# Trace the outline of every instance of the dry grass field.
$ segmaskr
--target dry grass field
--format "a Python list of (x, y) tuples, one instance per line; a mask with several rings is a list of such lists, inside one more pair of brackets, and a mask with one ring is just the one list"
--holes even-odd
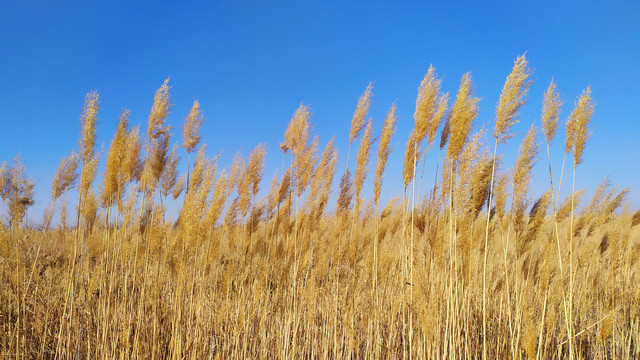
[[(527, 98), (532, 73), (525, 57), (520, 56), (506, 80), (490, 127), (472, 134), (479, 107), (470, 74), (463, 77), (456, 95), (442, 93), (440, 79), (432, 66), (420, 84), (414, 117), (415, 125), (404, 149), (403, 189), (386, 189), (399, 197), (380, 204), (382, 181), (396, 126), (395, 104), (391, 106), (379, 132), (367, 116), (374, 92), (371, 84), (358, 100), (348, 137), (349, 150), (340, 166), (333, 138), (324, 148), (312, 133), (310, 109), (302, 104), (295, 112), (281, 142), (282, 169), (272, 179), (262, 179), (267, 148), (260, 144), (245, 158), (238, 154), (229, 169), (218, 169), (217, 158), (207, 158), (199, 132), (203, 117), (197, 101), (185, 119), (181, 140), (172, 139), (166, 121), (171, 108), (168, 80), (157, 90), (145, 133), (129, 124), (129, 114), (125, 109), (101, 165), (95, 143), (99, 101), (97, 92), (86, 95), (78, 147), (61, 161), (51, 187), (51, 202), (38, 229), (24, 227), (25, 212), (32, 203), (34, 186), (19, 156), (1, 167), (2, 221), (0, 227), (0, 353), (4, 358), (45, 359), (125, 359), (129, 358), (174, 359), (339, 359), (507, 358), (546, 359), (639, 359), (640, 353), (640, 214), (624, 207), (626, 193), (604, 180), (588, 199), (575, 187), (595, 105), (588, 88), (561, 114), (564, 105), (553, 81), (543, 97), (540, 119), (521, 140), (511, 131)], [(538, 161), (549, 163), (548, 192), (534, 195), (529, 188), (533, 167)], [(499, 152), (503, 143), (521, 141), (516, 164), (505, 164)], [(169, 200), (181, 203), (178, 220), (168, 218), (165, 209)], [(178, 175), (180, 145), (187, 155), (189, 173)], [(564, 153), (550, 153), (550, 142), (565, 140)], [(426, 151), (438, 152), (438, 163), (424, 163)], [(563, 169), (551, 169), (551, 158), (564, 157)], [(363, 196), (366, 181), (374, 186), (371, 198)], [(426, 188), (424, 176), (437, 178), (435, 187)], [(338, 202), (329, 203), (333, 191)]]

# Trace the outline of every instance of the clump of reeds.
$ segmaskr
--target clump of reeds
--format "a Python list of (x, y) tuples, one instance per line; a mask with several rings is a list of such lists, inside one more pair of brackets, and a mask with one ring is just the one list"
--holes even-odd
[[(625, 208), (620, 214), (628, 193), (603, 180), (585, 206), (576, 211), (584, 190), (575, 191), (575, 168), (582, 163), (594, 106), (589, 88), (579, 97), (567, 124), (565, 154), (574, 156), (574, 188), (564, 201), (557, 201), (550, 168), (550, 188), (537, 195), (532, 184), (538, 146), (535, 125), (524, 136), (514, 165), (497, 153), (497, 144), (511, 139), (530, 86), (530, 71), (524, 55), (517, 58), (504, 86), (496, 110), (495, 129), (473, 131), (479, 108), (469, 73), (464, 75), (451, 111), (432, 65), (419, 86), (413, 126), (405, 148), (403, 174), (401, 187), (403, 202), (392, 198), (380, 213), (383, 176), (390, 163), (398, 112), (394, 102), (388, 110), (379, 137), (375, 139), (371, 117), (372, 83), (362, 93), (349, 127), (349, 146), (360, 140), (355, 166), (347, 165), (337, 190), (333, 182), (339, 157), (333, 137), (319, 153), (320, 137), (312, 135), (310, 107), (301, 104), (292, 117), (281, 144), (283, 168), (274, 172), (269, 191), (262, 191), (268, 145), (259, 143), (245, 158), (239, 152), (228, 169), (218, 169), (217, 156), (208, 157), (199, 133), (203, 118), (198, 101), (192, 104), (183, 126), (183, 140), (174, 144), (170, 132), (170, 99), (168, 78), (156, 93), (143, 140), (128, 111), (123, 111), (102, 163), (97, 144), (98, 93), (88, 93), (82, 115), (79, 148), (61, 160), (51, 185), (51, 201), (38, 232), (26, 215), (36, 190), (20, 156), (0, 166), (0, 195), (4, 217), (0, 221), (0, 354), (14, 358), (316, 358), (394, 359), (399, 358), (639, 358), (640, 293), (635, 285), (640, 263), (640, 242), (637, 236), (640, 215)], [(553, 80), (544, 94), (541, 121), (549, 158), (563, 103)], [(445, 120), (438, 144), (447, 154), (437, 161), (432, 194), (419, 196), (424, 170), (416, 170)], [(79, 198), (77, 223), (67, 228), (66, 202), (77, 182)], [(375, 140), (379, 142), (370, 197), (365, 186)], [(181, 174), (181, 158), (198, 149), (195, 161)], [(55, 208), (60, 205), (60, 230), (50, 231)], [(493, 135), (494, 153), (490, 154), (485, 133)], [(335, 213), (327, 201), (336, 189)], [(98, 170), (104, 175), (99, 186), (93, 185)], [(478, 220), (486, 209), (487, 224)]]

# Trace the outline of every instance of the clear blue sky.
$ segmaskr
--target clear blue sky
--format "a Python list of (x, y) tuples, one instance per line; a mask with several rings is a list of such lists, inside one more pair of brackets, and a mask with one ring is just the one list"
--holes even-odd
[[(528, 102), (515, 131), (522, 135), (532, 121), (539, 125), (542, 95), (553, 76), (565, 101), (563, 120), (569, 115), (576, 97), (590, 84), (597, 104), (583, 165), (579, 166), (576, 187), (593, 189), (607, 174), (615, 186), (631, 188), (631, 206), (640, 208), (640, 157), (637, 144), (640, 139), (640, 3), (633, 1), (572, 2), (542, 1), (468, 2), (391, 2), (296, 1), (291, 3), (241, 0), (203, 3), (154, 1), (142, 4), (129, 1), (87, 2), (3, 1), (0, 7), (0, 162), (21, 153), (37, 185), (34, 217), (40, 219), (45, 205), (49, 202), (50, 182), (60, 159), (76, 147), (83, 99), (87, 91), (98, 90), (101, 102), (98, 142), (107, 148), (122, 108), (131, 109), (133, 122), (145, 130), (154, 92), (169, 74), (173, 107), (169, 122), (174, 126), (174, 142), (180, 139), (182, 122), (194, 98), (199, 100), (207, 120), (201, 131), (211, 154), (223, 148), (221, 165), (226, 167), (238, 150), (246, 155), (257, 143), (266, 142), (269, 153), (262, 187), (268, 187), (273, 171), (281, 165), (281, 154), (277, 146), (292, 114), (301, 101), (312, 106), (314, 129), (324, 145), (334, 134), (342, 157), (337, 179), (344, 169), (349, 124), (358, 97), (370, 80), (375, 82), (375, 98), (371, 112), (377, 132), (391, 103), (396, 100), (400, 118), (392, 155), (382, 190), (386, 200), (401, 193), (401, 161), (407, 136), (412, 128), (417, 88), (430, 63), (434, 64), (446, 90), (454, 96), (462, 74), (470, 70), (482, 107), (474, 129), (492, 122), (501, 88), (516, 56), (526, 52), (535, 75)], [(542, 152), (531, 192), (538, 196), (547, 185), (546, 154)], [(554, 171), (559, 175), (564, 133), (561, 129), (553, 147)], [(512, 166), (520, 137), (499, 148), (505, 155), (505, 166)], [(433, 165), (437, 154), (433, 150), (426, 160)]]

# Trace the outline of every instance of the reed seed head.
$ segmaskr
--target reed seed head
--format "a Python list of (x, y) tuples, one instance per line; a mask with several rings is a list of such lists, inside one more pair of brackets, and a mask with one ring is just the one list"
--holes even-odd
[(377, 205), (380, 197), (382, 179), (388, 158), (391, 152), (392, 152), (391, 139), (395, 132), (396, 127), (397, 117), (395, 114), (396, 110), (396, 105), (394, 102), (387, 113), (383, 126), (378, 149), (378, 156), (374, 178), (374, 200)]
[(472, 81), (470, 73), (466, 73), (462, 78), (456, 99), (451, 111), (449, 145), (447, 151), (447, 158), (455, 162), (467, 141), (472, 125), (473, 120), (478, 116), (478, 103), (480, 99), (473, 96), (473, 92)]
[(436, 78), (435, 69), (431, 64), (427, 73), (421, 83), (418, 92), (418, 96), (416, 102), (416, 109), (414, 115), (416, 134), (416, 140), (420, 145), (428, 135), (428, 147), (432, 144), (438, 129), (441, 123), (447, 108), (448, 98), (448, 94), (440, 94), (441, 84), (441, 79)]
[(563, 104), (560, 98), (555, 82), (552, 80), (544, 95), (542, 109), (542, 127), (545, 138), (547, 144), (550, 144), (555, 136), (558, 127), (561, 108)]
[(367, 87), (358, 100), (357, 107), (354, 113), (351, 123), (349, 142), (352, 143), (357, 139), (364, 128), (365, 124), (365, 119), (371, 106), (373, 94), (372, 93), (374, 83), (370, 82)]
[(170, 92), (169, 94), (170, 87), (168, 86), (169, 78), (167, 78), (163, 83), (160, 88), (158, 88), (154, 96), (154, 102), (151, 109), (148, 121), (148, 136), (150, 141), (154, 140), (168, 133), (169, 129), (165, 124), (167, 118), (170, 112)]
[(511, 127), (519, 121), (518, 117), (520, 110), (526, 103), (526, 98), (531, 82), (530, 77), (531, 71), (528, 67), (528, 63), (524, 54), (516, 58), (512, 71), (508, 76), (506, 80), (498, 102), (496, 116), (496, 124), (494, 136), (499, 143), (502, 143), (513, 136), (510, 132)]
[(573, 155), (574, 153), (574, 165), (579, 165), (582, 161), (582, 156), (586, 142), (590, 135), (589, 132), (589, 124), (593, 115), (595, 105), (592, 100), (591, 95), (591, 87), (589, 86), (582, 94), (577, 101), (574, 109), (571, 115), (570, 122), (573, 124), (574, 138)]
[(183, 136), (184, 140), (182, 145), (187, 153), (191, 153), (197, 146), (201, 139), (200, 134), (199, 136), (201, 126), (204, 120), (203, 116), (200, 109), (200, 105), (198, 101), (194, 100), (192, 107), (189, 113), (185, 119), (183, 126)]

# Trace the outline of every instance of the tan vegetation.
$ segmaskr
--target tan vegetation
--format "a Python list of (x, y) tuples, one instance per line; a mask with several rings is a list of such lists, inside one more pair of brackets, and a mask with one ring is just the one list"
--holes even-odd
[[(539, 130), (531, 123), (512, 169), (497, 152), (498, 146), (515, 137), (513, 129), (530, 92), (531, 74), (525, 55), (516, 58), (496, 106), (495, 128), (473, 130), (480, 107), (469, 72), (463, 76), (451, 108), (432, 65), (418, 88), (413, 129), (405, 145), (402, 189), (383, 189), (382, 179), (393, 147), (398, 118), (396, 104), (391, 105), (376, 137), (375, 121), (368, 116), (374, 94), (371, 83), (358, 100), (347, 138), (349, 147), (344, 174), (336, 188), (334, 182), (339, 155), (333, 138), (321, 150), (319, 137), (313, 135), (310, 106), (300, 104), (284, 133), (282, 167), (272, 176), (269, 190), (262, 179), (268, 147), (259, 143), (246, 158), (238, 152), (228, 170), (218, 168), (218, 155), (209, 158), (199, 132), (204, 116), (196, 100), (185, 117), (182, 143), (173, 145), (167, 120), (171, 111), (169, 79), (156, 91), (145, 134), (130, 125), (130, 112), (123, 111), (107, 152), (102, 182), (94, 186), (101, 153), (95, 149), (100, 96), (88, 93), (81, 117), (79, 148), (61, 160), (51, 186), (51, 200), (39, 230), (25, 226), (35, 187), (20, 156), (0, 166), (0, 192), (3, 212), (0, 221), (0, 354), (8, 358), (169, 358), (173, 359), (312, 358), (486, 358), (547, 359), (640, 358), (640, 243), (640, 214), (622, 210), (628, 190), (618, 190), (605, 179), (581, 208), (584, 190), (575, 191), (578, 165), (582, 163), (594, 109), (590, 88), (580, 95), (566, 124), (565, 157), (573, 158), (572, 191), (560, 202), (564, 161), (558, 186), (554, 187), (550, 146), (560, 125), (561, 97), (553, 80), (542, 98), (541, 129), (547, 148), (550, 187), (542, 194), (533, 194), (529, 188), (539, 151)], [(421, 194), (426, 158), (441, 128), (433, 189)], [(179, 144), (187, 154), (187, 174), (180, 175)], [(177, 219), (171, 219), (167, 206), (172, 201), (181, 203)], [(350, 147), (359, 139), (356, 163), (349, 167)], [(380, 205), (381, 194), (388, 192), (399, 197)], [(67, 204), (77, 188), (76, 208)], [(335, 212), (328, 200), (336, 190)], [(492, 136), (493, 154), (485, 137)], [(372, 198), (365, 196), (371, 182)]]

